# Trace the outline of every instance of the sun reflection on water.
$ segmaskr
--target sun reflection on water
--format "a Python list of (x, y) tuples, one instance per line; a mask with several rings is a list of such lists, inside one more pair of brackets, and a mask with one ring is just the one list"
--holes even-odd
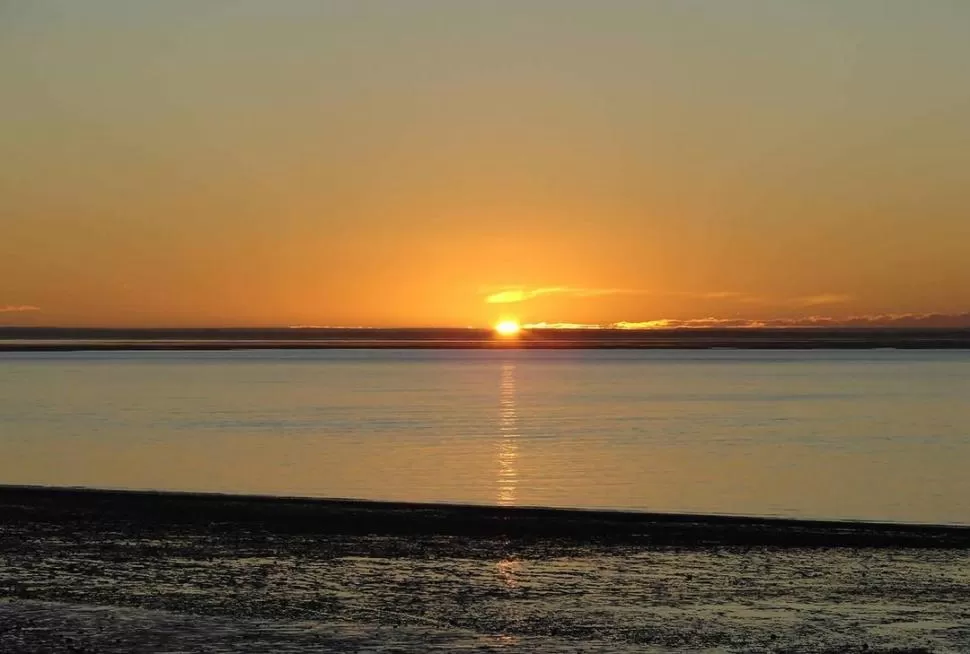
[(497, 504), (506, 506), (515, 504), (517, 494), (518, 476), (517, 466), (519, 429), (516, 396), (515, 362), (506, 362), (502, 364), (499, 397), (499, 438), (497, 488)]
[(500, 561), (496, 564), (496, 568), (499, 581), (504, 586), (509, 589), (517, 588), (519, 585), (519, 578), (522, 572), (522, 564), (520, 560), (513, 558), (508, 558)]

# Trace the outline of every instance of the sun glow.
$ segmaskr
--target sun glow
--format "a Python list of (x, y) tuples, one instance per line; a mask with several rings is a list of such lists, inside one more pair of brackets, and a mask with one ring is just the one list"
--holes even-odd
[(502, 320), (496, 324), (494, 328), (496, 333), (501, 336), (508, 337), (514, 336), (520, 333), (521, 327), (517, 321), (513, 320)]

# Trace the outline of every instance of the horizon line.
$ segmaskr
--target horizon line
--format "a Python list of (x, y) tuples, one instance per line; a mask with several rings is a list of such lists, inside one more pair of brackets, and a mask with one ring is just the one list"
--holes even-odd
[[(857, 321), (784, 324), (765, 324), (758, 321), (750, 321), (751, 324), (697, 324), (693, 325), (677, 324), (649, 326), (617, 326), (621, 323), (588, 324), (522, 324), (521, 329), (525, 332), (636, 332), (724, 330), (739, 331), (770, 330), (878, 329), (893, 330), (970, 330), (970, 325), (905, 325), (865, 324)], [(493, 332), (495, 326), (450, 326), (446, 325), (428, 326), (400, 325), (393, 326), (341, 325), (140, 325), (28, 325), (0, 324), (0, 330), (19, 331), (63, 330), (116, 331), (193, 331), (218, 330), (257, 331), (261, 330), (288, 331), (312, 330), (325, 331), (357, 330), (372, 331), (383, 331), (403, 330), (409, 331), (432, 330), (474, 331)]]

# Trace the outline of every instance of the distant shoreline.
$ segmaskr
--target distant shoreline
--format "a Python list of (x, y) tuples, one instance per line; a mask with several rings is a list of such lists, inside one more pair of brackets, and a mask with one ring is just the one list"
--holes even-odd
[(125, 329), (0, 327), (0, 352), (137, 351), (186, 351), (346, 349), (686, 349), (970, 349), (970, 329), (916, 328), (771, 328), (622, 330), (618, 329), (576, 330), (537, 329), (526, 331), (517, 337), (503, 338), (486, 329), (442, 328), (438, 329), (292, 328)]
[(801, 350), (871, 350), (886, 349), (909, 350), (970, 350), (970, 344), (954, 344), (943, 342), (939, 343), (885, 345), (861, 343), (857, 344), (761, 344), (696, 346), (677, 344), (527, 344), (516, 345), (479, 343), (463, 344), (367, 343), (323, 343), (319, 344), (301, 343), (271, 344), (208, 343), (200, 344), (157, 344), (135, 343), (100, 344), (16, 345), (0, 344), (0, 353), (87, 352), (168, 352), (217, 351), (330, 350), (565, 350)]
[(970, 549), (970, 526), (906, 524), (878, 522), (837, 521), (550, 508), (518, 508), (487, 506), (212, 494), (205, 493), (115, 490), (0, 485), (0, 523), (42, 530), (44, 524), (63, 528), (85, 524), (125, 531), (202, 529), (244, 534), (259, 533), (302, 534), (320, 536), (360, 536), (427, 537), (541, 539), (605, 546), (666, 546), (897, 547)]

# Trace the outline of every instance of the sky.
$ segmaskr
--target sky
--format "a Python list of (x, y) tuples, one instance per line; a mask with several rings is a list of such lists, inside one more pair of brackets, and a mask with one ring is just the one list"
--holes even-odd
[(486, 326), (506, 317), (527, 323), (642, 326), (781, 324), (970, 324), (970, 23), (970, 3), (963, 0), (312, 0), (0, 0), (0, 324), (85, 326)]

